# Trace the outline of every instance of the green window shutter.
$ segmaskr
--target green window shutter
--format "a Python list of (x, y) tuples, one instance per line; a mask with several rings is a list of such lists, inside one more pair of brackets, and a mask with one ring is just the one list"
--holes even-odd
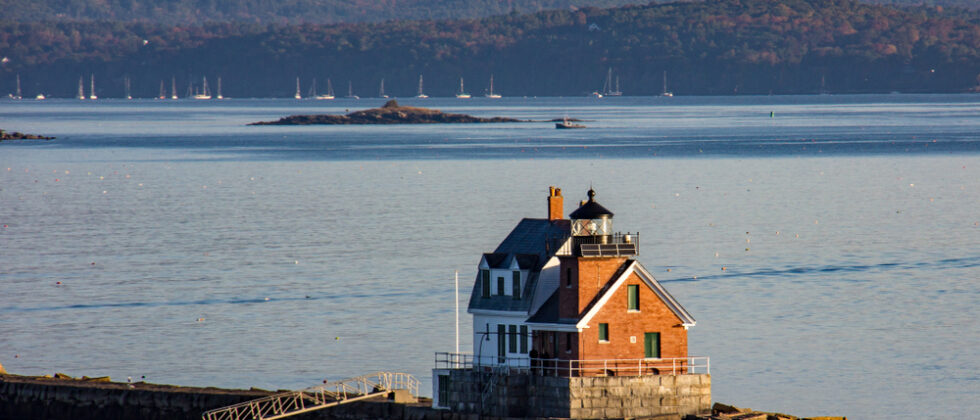
[(502, 364), (505, 360), (506, 354), (506, 326), (502, 324), (498, 324), (497, 332), (498, 356), (498, 362)]
[(628, 310), (640, 310), (639, 299), (639, 285), (628, 285)]
[(518, 349), (517, 330), (517, 325), (509, 325), (509, 353), (517, 353)]
[(524, 354), (528, 354), (528, 327), (525, 325), (520, 325), (520, 353)]
[(517, 300), (521, 299), (521, 291), (522, 293), (521, 284), (521, 271), (513, 271), (513, 280), (512, 285), (513, 299)]
[(497, 280), (497, 294), (500, 295), (505, 295), (504, 277), (498, 277)]
[(449, 392), (449, 375), (438, 375), (439, 385), (438, 383), (439, 395), (439, 401), (440, 405), (444, 407), (448, 406)]
[(490, 270), (481, 270), (482, 284), (482, 298), (489, 298), (491, 293), (490, 274)]
[(660, 358), (660, 333), (656, 332), (649, 332), (644, 334), (644, 357), (649, 358)]
[(599, 326), (599, 340), (602, 341), (609, 341), (608, 328), (608, 323), (600, 323)]

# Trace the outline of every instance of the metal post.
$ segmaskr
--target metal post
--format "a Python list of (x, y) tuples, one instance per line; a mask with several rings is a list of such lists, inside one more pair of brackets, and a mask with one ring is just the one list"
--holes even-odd
[(458, 355), (460, 351), (459, 346), (459, 309), (458, 290), (459, 286), (458, 273), (458, 269), (455, 272), (455, 292), (454, 296), (455, 310), (455, 351)]

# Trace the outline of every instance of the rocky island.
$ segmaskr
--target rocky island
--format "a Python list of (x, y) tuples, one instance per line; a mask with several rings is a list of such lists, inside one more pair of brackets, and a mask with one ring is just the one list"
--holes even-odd
[(442, 123), (488, 123), (511, 122), (522, 122), (522, 120), (502, 117), (484, 118), (461, 114), (444, 113), (439, 110), (419, 107), (401, 106), (394, 100), (390, 100), (381, 107), (354, 112), (343, 115), (328, 115), (324, 114), (287, 116), (276, 121), (256, 122), (248, 125), (309, 125), (316, 124), (339, 125), (370, 124), (419, 124)]
[(9, 140), (47, 140), (54, 139), (54, 137), (42, 136), (41, 135), (27, 134), (19, 132), (10, 132), (0, 129), (0, 141)]

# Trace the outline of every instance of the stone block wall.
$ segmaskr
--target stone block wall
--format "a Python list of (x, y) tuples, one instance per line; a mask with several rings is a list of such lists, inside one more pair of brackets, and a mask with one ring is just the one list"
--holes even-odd
[[(450, 371), (448, 399), (443, 404), (457, 413), (469, 413), (497, 417), (611, 418), (636, 417), (647, 417), (668, 414), (683, 415), (710, 412), (711, 394), (710, 374), (659, 375), (624, 377), (555, 377), (515, 374), (494, 376), (470, 370), (459, 369)], [(484, 389), (489, 389), (488, 397), (484, 400)]]

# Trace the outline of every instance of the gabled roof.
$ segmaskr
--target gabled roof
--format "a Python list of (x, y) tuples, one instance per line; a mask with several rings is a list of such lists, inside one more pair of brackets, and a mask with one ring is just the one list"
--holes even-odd
[(688, 327), (696, 325), (696, 321), (666, 290), (637, 260), (628, 260), (620, 269), (617, 276), (613, 276), (613, 280), (609, 283), (598, 293), (596, 298), (585, 308), (576, 325), (580, 329), (586, 327), (591, 320), (631, 274), (636, 273), (639, 277), (681, 321), (683, 326)]
[(493, 253), (483, 254), (482, 259), (492, 268), (511, 268), (514, 261), (523, 270), (528, 270), (529, 274), (522, 285), (523, 290), (521, 300), (516, 300), (511, 296), (491, 296), (487, 298), (481, 297), (481, 279), (478, 273), (473, 284), (468, 310), (505, 311), (519, 311), (526, 314), (530, 309), (540, 271), (550, 258), (554, 256), (561, 244), (560, 241), (568, 237), (570, 230), (570, 221), (563, 219), (553, 220), (524, 218), (498, 246)]

